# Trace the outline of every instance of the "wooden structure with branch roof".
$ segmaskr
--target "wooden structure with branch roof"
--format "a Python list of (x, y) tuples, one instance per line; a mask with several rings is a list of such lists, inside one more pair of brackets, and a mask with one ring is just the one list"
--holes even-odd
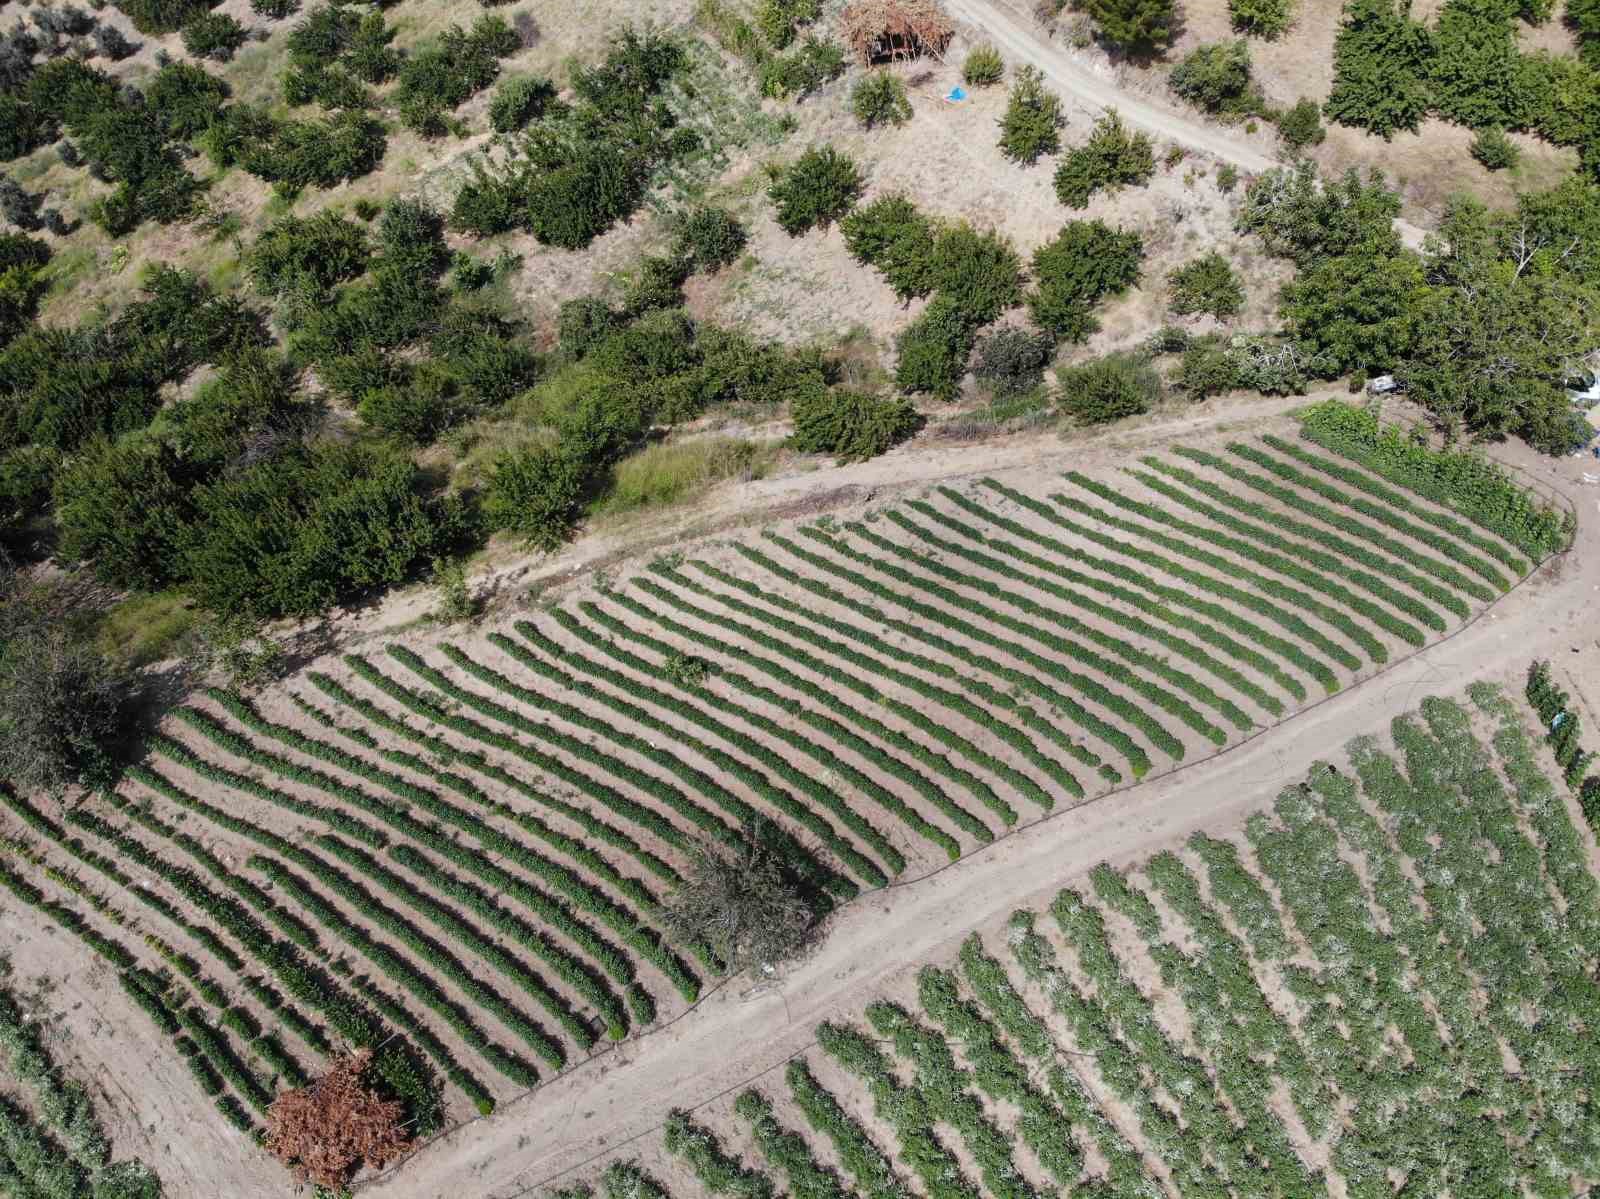
[(857, 0), (844, 10), (841, 20), (844, 37), (862, 65), (908, 59), (924, 55), (941, 57), (954, 34), (954, 24), (935, 0)]

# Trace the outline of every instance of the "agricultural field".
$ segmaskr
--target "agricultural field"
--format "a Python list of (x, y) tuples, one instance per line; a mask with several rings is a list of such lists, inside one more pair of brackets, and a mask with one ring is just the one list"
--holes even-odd
[(1596, 992), (1589, 965), (1600, 912), (1593, 844), (1549, 768), (1548, 753), (1527, 733), (1523, 701), (1481, 684), (1459, 698), (1429, 697), (1380, 736), (1364, 736), (1275, 795), (1259, 795), (1244, 827), (1198, 834), (1140, 861), (1101, 865), (997, 927), (970, 934), (949, 958), (907, 973), (863, 1008), (818, 1025), (807, 1048), (730, 1097), (668, 1117), (660, 1137), (598, 1180), (606, 1195), (631, 1171), (670, 1195), (1211, 1195), (1578, 1194), (1600, 1173), (1591, 1085)]

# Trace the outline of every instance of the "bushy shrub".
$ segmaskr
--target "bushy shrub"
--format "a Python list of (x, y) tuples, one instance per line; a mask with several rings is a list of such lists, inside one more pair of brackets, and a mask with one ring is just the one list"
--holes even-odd
[(854, 204), (862, 189), (863, 181), (860, 171), (852, 159), (829, 146), (810, 148), (793, 163), (776, 174), (767, 193), (775, 206), (777, 223), (792, 236), (797, 236), (813, 228), (824, 228), (843, 217)]
[(839, 223), (847, 246), (857, 261), (877, 268), (902, 301), (927, 296), (935, 286), (933, 260), (936, 232), (932, 222), (904, 195), (886, 195), (853, 210)]
[(1031, 166), (1042, 156), (1056, 153), (1060, 146), (1060, 129), (1065, 122), (1059, 98), (1044, 86), (1043, 76), (1036, 67), (1025, 65), (1017, 69), (1010, 90), (1007, 108), (1000, 122), (1001, 133), (999, 146), (1004, 156), (1015, 162)]
[(27, 191), (8, 175), (0, 175), (0, 216), (25, 232), (37, 231), (43, 225), (38, 213), (42, 202), (40, 196)]
[(809, 35), (799, 48), (787, 54), (773, 55), (762, 62), (759, 68), (759, 84), (763, 95), (773, 99), (794, 99), (802, 101), (826, 84), (840, 77), (845, 71), (844, 51), (832, 43)]
[(1058, 388), (1056, 398), (1062, 411), (1080, 424), (1104, 423), (1146, 412), (1161, 395), (1160, 377), (1144, 360), (1128, 355), (1112, 355), (1085, 364), (1062, 368), (1057, 371)]
[(272, 20), (282, 20), (300, 11), (300, 0), (250, 0), (251, 11), (257, 15)]
[(673, 257), (690, 264), (695, 271), (712, 272), (732, 264), (742, 254), (748, 236), (741, 223), (724, 209), (707, 206), (701, 206), (680, 215), (674, 222)]
[(192, 55), (220, 62), (230, 61), (237, 50), (247, 39), (248, 33), (240, 23), (229, 15), (208, 12), (195, 17), (183, 26), (182, 38), (185, 49)]
[(1471, 153), (1474, 159), (1490, 171), (1512, 168), (1521, 159), (1519, 150), (1500, 126), (1489, 126), (1478, 131), (1471, 146)]
[(978, 231), (964, 221), (938, 232), (929, 265), (935, 291), (955, 297), (965, 317), (976, 327), (989, 323), (1021, 299), (1023, 276), (1021, 259), (1007, 238), (993, 231)]
[(490, 102), (489, 119), (491, 129), (500, 133), (515, 132), (539, 117), (556, 97), (555, 87), (548, 78), (524, 75), (505, 77), (497, 86)]
[(518, 534), (532, 547), (552, 552), (568, 539), (579, 515), (583, 489), (591, 471), (581, 459), (558, 448), (542, 447), (503, 456), (497, 461), (486, 486), (483, 503), (484, 518), (492, 528)]
[(557, 327), (557, 347), (562, 356), (572, 361), (583, 358), (595, 346), (616, 330), (621, 322), (621, 316), (599, 299), (591, 297), (581, 297), (561, 303), (558, 310)]
[(230, 120), (214, 122), (203, 140), (212, 158), (231, 158), (251, 173), (274, 184), (279, 193), (292, 197), (308, 186), (331, 187), (369, 173), (381, 163), (388, 143), (382, 124), (364, 112), (344, 111), (324, 120), (274, 122), (262, 112), (252, 112), (239, 105), (231, 105), (222, 114)]
[(108, 23), (95, 26), (93, 37), (96, 53), (113, 61), (120, 61), (136, 53), (140, 46), (126, 37), (119, 28)]
[(767, 41), (775, 48), (781, 50), (787, 48), (796, 37), (798, 26), (816, 21), (821, 16), (821, 0), (762, 0), (755, 14), (755, 24)]
[(1237, 168), (1231, 163), (1222, 163), (1217, 168), (1215, 177), (1218, 188), (1223, 194), (1229, 194), (1236, 187), (1239, 176)]
[(1292, 0), (1229, 0), (1228, 7), (1233, 29), (1238, 32), (1262, 37), (1268, 39), (1275, 39), (1288, 29), (1292, 16)]
[(1176, 18), (1174, 0), (1087, 0), (1085, 8), (1097, 27), (1099, 37), (1109, 45), (1126, 50), (1146, 52), (1165, 46), (1172, 40)]
[(226, 84), (203, 68), (190, 63), (175, 61), (162, 68), (151, 81), (145, 92), (146, 105), (162, 128), (170, 136), (187, 140), (199, 136), (213, 123), (229, 94)]
[(1430, 55), (1425, 76), (1432, 108), (1444, 119), (1473, 128), (1495, 125), (1521, 127), (1529, 122), (1528, 96), (1514, 26), (1514, 13), (1504, 0), (1445, 0), (1432, 33)]
[(516, 34), (502, 18), (485, 14), (467, 32), (454, 25), (443, 33), (435, 45), (409, 55), (401, 67), (393, 99), (404, 125), (426, 136), (439, 136), (448, 129), (446, 114), (494, 80), (499, 70), (497, 60), (521, 48)]
[(1055, 340), (1049, 333), (1008, 326), (986, 335), (977, 341), (973, 373), (979, 381), (989, 387), (996, 398), (1011, 398), (1029, 393), (1042, 382), (1044, 371), (1054, 356)]
[(1056, 194), (1062, 203), (1073, 208), (1084, 208), (1095, 190), (1118, 191), (1124, 186), (1137, 186), (1146, 183), (1154, 175), (1155, 165), (1152, 140), (1148, 135), (1127, 130), (1115, 109), (1106, 112), (1097, 123), (1087, 143), (1071, 151), (1058, 167), (1054, 180)]
[(1324, 111), (1330, 119), (1389, 138), (1397, 130), (1414, 131), (1430, 107), (1425, 75), (1431, 49), (1428, 31), (1395, 0), (1349, 0), (1334, 47), (1335, 78)]
[(1183, 351), (1176, 384), (1193, 399), (1202, 399), (1232, 390), (1238, 385), (1238, 373), (1233, 358), (1216, 337), (1196, 341)]
[(1060, 340), (1081, 341), (1098, 328), (1091, 307), (1102, 298), (1120, 293), (1138, 280), (1143, 252), (1142, 238), (1136, 233), (1114, 230), (1098, 221), (1069, 221), (1058, 235), (1035, 252), (1032, 267), (1037, 289), (1026, 299), (1034, 323)]
[(49, 262), (50, 252), (45, 243), (17, 233), (0, 233), (0, 350), (25, 328), (32, 319), (45, 287), (39, 276), (41, 269)]
[(245, 254), (245, 267), (254, 287), (263, 295), (278, 296), (299, 280), (310, 280), (319, 294), (366, 270), (369, 254), (365, 228), (329, 210), (308, 218), (283, 217), (268, 227)]
[(1243, 308), (1244, 292), (1227, 259), (1217, 252), (1211, 252), (1172, 271), (1168, 277), (1170, 292), (1169, 308), (1180, 315), (1207, 313), (1220, 319), (1235, 315)]
[(214, 0), (119, 0), (117, 6), (130, 20), (139, 32), (149, 36), (176, 32), (196, 18), (203, 15), (215, 6)]
[(930, 393), (941, 399), (953, 399), (959, 391), (975, 341), (975, 327), (956, 296), (942, 293), (935, 296), (923, 313), (897, 337), (896, 386), (905, 393)]
[(791, 411), (795, 429), (789, 444), (801, 452), (830, 454), (842, 461), (858, 461), (877, 456), (915, 433), (923, 422), (911, 404), (902, 398), (874, 396), (851, 391), (819, 389), (793, 402)]
[(1004, 76), (1004, 60), (999, 50), (989, 42), (976, 47), (968, 53), (963, 65), (963, 78), (969, 86), (983, 87), (992, 86), (1001, 82)]
[(1210, 113), (1226, 116), (1238, 116), (1261, 113), (1265, 106), (1257, 90), (1253, 87), (1248, 46), (1242, 38), (1235, 41), (1203, 44), (1191, 51), (1173, 69), (1169, 81), (1172, 90), (1182, 98)]
[(1280, 137), (1285, 145), (1295, 152), (1310, 146), (1320, 144), (1325, 138), (1326, 132), (1321, 123), (1321, 110), (1316, 102), (1303, 96), (1296, 104), (1278, 117), (1277, 126)]
[(1258, 234), (1272, 253), (1292, 258), (1302, 265), (1318, 257), (1338, 255), (1359, 248), (1379, 254), (1397, 252), (1400, 244), (1392, 224), (1400, 209), (1400, 199), (1376, 171), (1365, 179), (1352, 168), (1340, 179), (1319, 185), (1316, 165), (1303, 159), (1293, 167), (1276, 168), (1253, 179), (1235, 220), (1238, 230)]
[(868, 129), (883, 125), (901, 125), (911, 118), (912, 111), (903, 81), (891, 71), (882, 70), (869, 73), (857, 82), (851, 94), (852, 111), (861, 125)]

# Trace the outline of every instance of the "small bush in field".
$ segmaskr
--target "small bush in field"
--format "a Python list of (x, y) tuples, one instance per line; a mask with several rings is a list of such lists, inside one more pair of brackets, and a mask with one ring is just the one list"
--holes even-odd
[(1270, 40), (1277, 37), (1287, 30), (1292, 16), (1292, 0), (1229, 0), (1228, 9), (1234, 31), (1262, 37)]
[(1503, 130), (1497, 125), (1478, 130), (1471, 147), (1471, 155), (1488, 170), (1507, 169), (1516, 165), (1520, 158), (1520, 151)]
[(1088, 142), (1072, 150), (1057, 169), (1054, 184), (1058, 199), (1068, 207), (1081, 208), (1086, 206), (1091, 195), (1098, 190), (1116, 191), (1125, 186), (1137, 186), (1148, 182), (1155, 170), (1152, 140), (1147, 134), (1128, 132), (1116, 110), (1109, 110), (1097, 123)]
[(228, 15), (212, 12), (196, 17), (183, 27), (182, 38), (185, 49), (192, 55), (220, 62), (230, 61), (237, 49), (247, 40), (248, 33), (238, 21)]
[(933, 259), (937, 233), (932, 221), (902, 194), (885, 195), (853, 210), (841, 222), (841, 229), (850, 252), (858, 262), (875, 267), (903, 301), (926, 296), (935, 286)]
[(795, 429), (790, 445), (803, 452), (830, 454), (844, 461), (858, 461), (877, 456), (915, 433), (923, 422), (910, 403), (900, 397), (879, 397), (851, 391), (818, 389), (792, 402), (791, 411)]
[(838, 46), (809, 35), (798, 49), (787, 54), (770, 56), (759, 67), (759, 82), (762, 94), (769, 98), (802, 100), (845, 72), (845, 54)]
[(272, 20), (282, 20), (300, 11), (300, 0), (250, 0), (251, 11), (257, 15)]
[(1266, 105), (1252, 83), (1249, 49), (1245, 42), (1241, 39), (1230, 42), (1202, 44), (1190, 52), (1172, 71), (1168, 84), (1176, 94), (1207, 112), (1223, 116), (1240, 116), (1261, 113)]
[(712, 207), (700, 207), (680, 216), (676, 222), (673, 256), (691, 264), (696, 271), (715, 271), (733, 263), (743, 251), (748, 235), (738, 220), (724, 210)]
[(953, 399), (959, 390), (975, 340), (975, 327), (957, 297), (943, 293), (936, 295), (921, 315), (897, 337), (896, 387), (907, 393), (930, 393), (941, 399)]
[(1055, 353), (1055, 341), (1048, 333), (1009, 326), (988, 334), (976, 342), (974, 376), (989, 387), (996, 398), (1010, 398), (1028, 393), (1042, 382), (1044, 372)]
[(912, 111), (903, 82), (898, 75), (888, 71), (876, 71), (862, 78), (852, 91), (852, 111), (862, 126), (869, 129), (882, 125), (901, 125), (911, 118)]
[(1001, 134), (999, 145), (1004, 157), (1024, 165), (1032, 165), (1042, 156), (1056, 153), (1060, 146), (1060, 129), (1065, 122), (1059, 97), (1045, 88), (1042, 75), (1034, 66), (1026, 65), (1017, 70), (1012, 84), (1007, 109), (1000, 122)]
[(490, 102), (489, 115), (490, 126), (495, 132), (508, 133), (520, 130), (531, 121), (540, 117), (556, 96), (556, 90), (549, 79), (525, 75), (505, 77), (497, 86)]
[(1277, 123), (1279, 134), (1285, 144), (1295, 152), (1320, 143), (1326, 138), (1326, 132), (1322, 124), (1320, 106), (1313, 100), (1304, 97), (1279, 117)]
[(1130, 356), (1112, 355), (1085, 364), (1063, 368), (1057, 372), (1058, 384), (1057, 400), (1063, 412), (1081, 424), (1103, 423), (1146, 412), (1160, 395), (1160, 378), (1146, 362)]
[(963, 66), (963, 78), (969, 86), (985, 87), (997, 84), (1004, 78), (1004, 60), (998, 49), (991, 44), (986, 43), (975, 48), (968, 55)]
[(862, 175), (853, 160), (829, 146), (811, 148), (775, 177), (767, 192), (776, 207), (776, 218), (780, 226), (792, 236), (797, 236), (813, 228), (826, 227), (844, 216), (859, 197), (863, 184)]
[(1208, 313), (1221, 319), (1235, 315), (1242, 309), (1245, 297), (1242, 287), (1226, 258), (1213, 251), (1171, 272), (1168, 277), (1171, 293), (1170, 306), (1172, 311), (1179, 314)]

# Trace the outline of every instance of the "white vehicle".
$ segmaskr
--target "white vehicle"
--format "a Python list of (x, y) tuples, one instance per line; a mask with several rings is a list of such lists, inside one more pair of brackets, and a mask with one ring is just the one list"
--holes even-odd
[(1384, 374), (1368, 381), (1366, 390), (1369, 395), (1383, 395), (1400, 391), (1400, 385), (1397, 379), (1391, 374)]

